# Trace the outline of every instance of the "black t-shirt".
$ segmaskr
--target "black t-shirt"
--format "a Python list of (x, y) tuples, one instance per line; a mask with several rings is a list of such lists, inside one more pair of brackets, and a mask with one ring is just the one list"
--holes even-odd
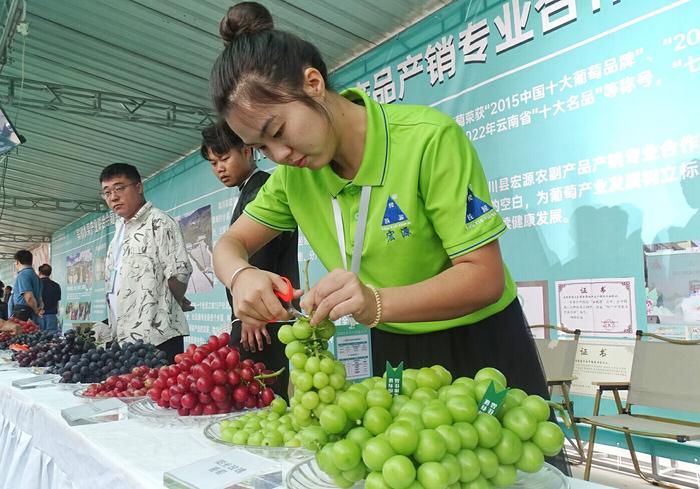
[(42, 297), (44, 305), (44, 310), (45, 314), (58, 314), (58, 303), (61, 299), (61, 290), (60, 285), (52, 280), (48, 277), (44, 277), (40, 279), (43, 287), (42, 293)]
[[(283, 232), (248, 259), (250, 264), (260, 269), (268, 271), (287, 277), (295, 288), (299, 288), (299, 272), (297, 251), (298, 247), (298, 232)], [(250, 177), (241, 190), (238, 201), (234, 209), (231, 220), (231, 225), (241, 216), (246, 205), (255, 199), (257, 193), (270, 176), (267, 172), (257, 171)], [(233, 310), (231, 292), (226, 288), (227, 299)], [(232, 315), (232, 320), (235, 319), (235, 311)]]

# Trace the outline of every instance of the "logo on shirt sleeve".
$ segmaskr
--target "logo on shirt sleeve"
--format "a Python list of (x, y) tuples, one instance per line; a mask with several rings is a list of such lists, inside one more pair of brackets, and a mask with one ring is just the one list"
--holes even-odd
[(466, 214), (465, 223), (468, 225), (474, 223), (492, 210), (492, 207), (487, 203), (475, 195), (469, 186), (466, 201)]
[(397, 195), (395, 194), (388, 197), (386, 206), (382, 221), (382, 229), (386, 234), (388, 242), (395, 241), (397, 237), (406, 238), (411, 236), (411, 231), (409, 227), (411, 223), (409, 219), (396, 202)]

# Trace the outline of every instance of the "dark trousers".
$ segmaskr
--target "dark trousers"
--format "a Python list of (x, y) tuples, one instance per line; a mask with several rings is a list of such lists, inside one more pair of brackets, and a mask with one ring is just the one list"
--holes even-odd
[[(372, 351), (374, 375), (379, 377), (384, 372), (387, 359), (394, 367), (404, 360), (404, 368), (421, 368), (439, 364), (451, 372), (454, 378), (462, 376), (473, 377), (481, 367), (495, 367), (506, 376), (509, 387), (517, 387), (530, 394), (535, 394), (549, 400), (549, 395), (544, 373), (534, 341), (517, 298), (502, 311), (477, 323), (427, 334), (397, 334), (385, 332), (376, 328), (372, 329)], [(566, 475), (570, 475), (569, 465), (562, 451), (562, 455), (546, 460), (558, 468)], [(553, 413), (549, 419), (556, 422)]]
[(12, 317), (13, 317), (21, 321), (31, 320), (38, 325), (40, 319), (28, 305), (14, 305), (13, 310)]
[(271, 323), (267, 325), (267, 330), (271, 338), (271, 345), (265, 344), (263, 351), (252, 352), (243, 350), (240, 345), (241, 335), (241, 321), (236, 319), (232, 323), (232, 327), (230, 335), (230, 346), (239, 348), (242, 360), (249, 358), (257, 362), (263, 362), (269, 370), (276, 371), (285, 366), (285, 369), (277, 378), (276, 382), (270, 386), (276, 394), (288, 401), (289, 368), (289, 362), (284, 353), (285, 345), (280, 342), (277, 336), (280, 327), (284, 324), (292, 324), (290, 323)]
[(176, 336), (156, 346), (157, 349), (166, 353), (166, 358), (169, 364), (174, 364), (174, 358), (176, 354), (183, 353), (184, 349), (184, 336)]

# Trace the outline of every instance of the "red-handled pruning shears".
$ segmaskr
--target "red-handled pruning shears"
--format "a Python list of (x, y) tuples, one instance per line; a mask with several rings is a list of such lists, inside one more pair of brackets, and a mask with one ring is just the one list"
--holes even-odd
[(294, 289), (289, 279), (283, 276), (279, 277), (285, 282), (286, 286), (286, 290), (283, 291), (275, 290), (274, 293), (282, 302), (286, 310), (296, 318), (301, 318), (305, 316), (293, 306), (292, 301), (294, 297)]

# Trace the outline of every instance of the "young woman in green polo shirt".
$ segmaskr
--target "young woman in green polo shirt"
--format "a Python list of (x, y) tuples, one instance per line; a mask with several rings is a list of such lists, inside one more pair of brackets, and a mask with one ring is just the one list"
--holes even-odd
[(247, 258), (278, 234), (299, 226), (328, 272), (300, 302), (305, 311), (314, 311), (312, 323), (349, 315), (360, 323), (371, 327), (374, 374), (381, 375), (386, 360), (416, 368), (440, 363), (457, 376), (472, 376), (480, 367), (493, 366), (505, 373), (510, 385), (547, 397), (547, 390), (540, 362), (515, 292), (515, 285), (501, 258), (498, 238), (507, 228), (491, 206), (486, 180), (476, 153), (461, 129), (447, 116), (427, 107), (377, 104), (358, 89), (338, 94), (329, 88), (326, 66), (315, 46), (293, 35), (273, 28), (268, 11), (259, 4), (247, 2), (231, 8), (219, 27), (226, 46), (213, 68), (210, 84), (214, 106), (241, 138), (280, 165), (245, 212), (219, 240), (214, 251), (215, 274), (231, 289), (239, 317), (262, 346), (260, 331), (269, 320), (288, 316), (273, 291), (284, 290), (284, 282), (276, 275), (250, 267)]

